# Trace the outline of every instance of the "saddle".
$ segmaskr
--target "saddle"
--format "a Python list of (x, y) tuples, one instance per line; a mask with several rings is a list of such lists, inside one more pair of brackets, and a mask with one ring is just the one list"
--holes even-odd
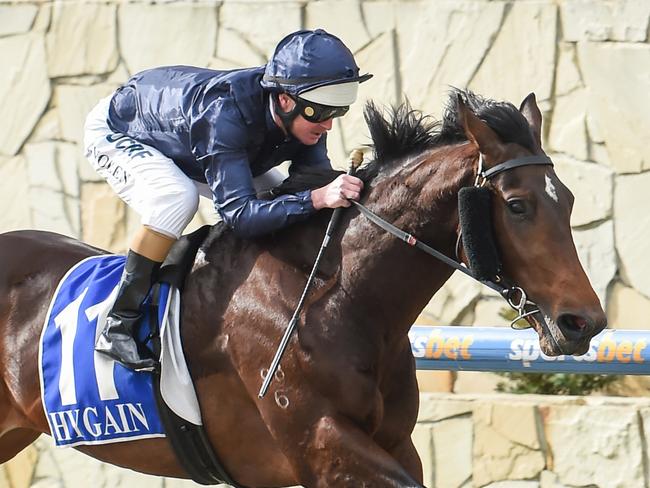
[[(204, 428), (177, 415), (166, 403), (162, 395), (160, 367), (154, 374), (154, 390), (160, 417), (169, 440), (179, 462), (196, 483), (204, 485), (211, 485), (225, 483), (237, 488), (243, 487), (232, 480), (216, 456)], [(217, 239), (227, 229), (223, 223), (218, 223), (213, 227), (206, 225), (191, 233), (180, 238), (174, 245), (160, 269), (158, 282), (167, 283), (181, 292), (184, 287), (187, 276), (191, 270), (198, 250), (208, 240)], [(154, 356), (160, 360), (161, 347), (160, 325), (155, 319), (152, 323), (152, 340)], [(158, 317), (157, 308), (160, 283), (153, 286), (153, 295), (151, 317)]]

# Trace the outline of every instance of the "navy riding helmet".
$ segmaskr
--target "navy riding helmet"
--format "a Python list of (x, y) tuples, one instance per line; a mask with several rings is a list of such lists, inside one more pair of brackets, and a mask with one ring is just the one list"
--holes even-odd
[(282, 112), (276, 102), (276, 112), (287, 127), (299, 113), (310, 122), (320, 122), (345, 114), (356, 98), (358, 84), (371, 78), (373, 74), (360, 74), (352, 53), (339, 38), (321, 29), (298, 31), (288, 35), (279, 42), (270, 60), (267, 64), (261, 85), (277, 97), (279, 93), (285, 93), (296, 101), (296, 107), (289, 112)]

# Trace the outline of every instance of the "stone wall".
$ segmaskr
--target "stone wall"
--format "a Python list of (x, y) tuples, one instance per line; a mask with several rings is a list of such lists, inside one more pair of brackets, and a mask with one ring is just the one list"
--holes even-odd
[(649, 425), (650, 401), (646, 399), (627, 399), (572, 397), (558, 397), (523, 395), (518, 396), (502, 395), (494, 396), (425, 394), (421, 398), (420, 416), (413, 437), (419, 452), (425, 461), (425, 485), (438, 488), (482, 487), (491, 488), (560, 488), (577, 487), (612, 488), (645, 488), (648, 484), (646, 437)]
[[(423, 460), (425, 485), (432, 488), (563, 488), (583, 487), (598, 488), (646, 488), (650, 483), (648, 469), (649, 453), (646, 440), (650, 432), (650, 399), (622, 399), (607, 397), (558, 397), (523, 395), (464, 395), (422, 394), (420, 416), (412, 437)], [(158, 478), (103, 464), (74, 450), (53, 448), (51, 438), (44, 436), (0, 470), (0, 488), (76, 488), (88, 485), (87, 480), (92, 478), (93, 486), (133, 488), (176, 488), (200, 486), (189, 481)]]
[[(557, 172), (577, 196), (572, 221), (578, 251), (598, 293), (606, 307), (613, 326), (649, 327), (646, 310), (650, 309), (650, 260), (643, 245), (650, 239), (650, 202), (643, 191), (650, 183), (644, 133), (650, 128), (649, 82), (644, 68), (650, 63), (650, 45), (647, 40), (650, 3), (644, 0), (484, 1), (293, 1), (117, 2), (0, 2), (0, 113), (5, 115), (0, 121), (0, 193), (4, 210), (0, 216), (0, 231), (31, 227), (60, 232), (118, 252), (125, 249), (127, 236), (138, 221), (91, 170), (81, 151), (83, 118), (99, 98), (109, 94), (132, 73), (151, 66), (180, 63), (222, 68), (263, 64), (278, 39), (297, 28), (323, 26), (341, 36), (354, 51), (362, 69), (375, 73), (375, 77), (361, 87), (361, 99), (344, 119), (337, 119), (329, 141), (333, 160), (341, 165), (350, 149), (369, 141), (361, 113), (364, 99), (372, 98), (382, 104), (401, 103), (407, 96), (413, 106), (439, 117), (450, 85), (468, 87), (487, 96), (519, 103), (531, 90), (536, 93), (544, 114), (544, 146), (556, 163)], [(503, 324), (497, 313), (502, 305), (480, 287), (455, 276), (424, 312), (423, 319), (430, 323), (459, 323)], [(196, 223), (215, 220), (210, 202), (205, 201)]]
[[(341, 165), (350, 149), (369, 141), (360, 110), (365, 98), (392, 105), (408, 98), (413, 106), (439, 117), (450, 85), (469, 88), (490, 97), (518, 103), (534, 90), (544, 114), (544, 148), (554, 158), (557, 173), (577, 196), (572, 221), (577, 249), (614, 328), (650, 328), (650, 258), (646, 252), (650, 234), (650, 200), (645, 193), (650, 185), (650, 160), (646, 154), (646, 134), (650, 128), (650, 45), (648, 35), (650, 4), (647, 0), (584, 0), (454, 1), (332, 0), (310, 1), (273, 0), (139, 1), (0, 1), (0, 202), (0, 232), (28, 227), (56, 231), (114, 251), (122, 251), (138, 220), (91, 170), (81, 150), (83, 119), (92, 106), (140, 69), (165, 64), (187, 64), (223, 68), (263, 64), (282, 35), (302, 27), (323, 27), (339, 35), (353, 50), (362, 69), (376, 75), (360, 89), (361, 99), (345, 118), (337, 120), (329, 140), (332, 159)], [(504, 304), (462, 276), (454, 276), (425, 309), (420, 319), (423, 323), (505, 325), (499, 314)], [(565, 459), (580, 459), (573, 471), (549, 460), (548, 437), (534, 441), (505, 439), (501, 456), (525, 459), (507, 472), (518, 478), (541, 479), (543, 487), (564, 486), (553, 481), (553, 471), (567, 485), (645, 486), (641, 484), (611, 484), (582, 474), (581, 452), (571, 450)], [(465, 410), (446, 421), (420, 425), (417, 436), (435, 439), (456, 423), (463, 434), (451, 440), (459, 446), (474, 434), (474, 464), (469, 451), (464, 451), (476, 484), (501, 480), (477, 455), (493, 414), (473, 409), (474, 415)], [(452, 391), (491, 390), (494, 383), (487, 375), (441, 373), (421, 375), (422, 387)], [(205, 200), (191, 228), (215, 219), (210, 202)], [(586, 453), (602, 452), (602, 460), (611, 460), (603, 444), (583, 446)], [(543, 409), (531, 406), (525, 415), (535, 419), (549, 418)], [(580, 424), (576, 415), (577, 437), (592, 440), (588, 426)], [(456, 474), (456, 483), (435, 486), (483, 486), (464, 482), (469, 476)], [(48, 453), (49, 466), (68, 462)], [(523, 481), (511, 486), (534, 487), (538, 481)], [(642, 379), (635, 382), (636, 391), (647, 391)], [(606, 461), (585, 469), (605, 470)], [(36, 456), (42, 443), (22, 457)], [(462, 400), (465, 409), (481, 402)], [(485, 459), (497, 459), (500, 453), (489, 453)], [(632, 476), (634, 471), (625, 469), (621, 476)], [(426, 450), (436, 443), (421, 441)]]
[[(340, 35), (354, 51), (361, 67), (377, 75), (361, 88), (361, 99), (344, 119), (337, 119), (329, 141), (333, 160), (341, 165), (350, 149), (369, 141), (360, 110), (369, 97), (383, 104), (401, 103), (407, 96), (413, 106), (439, 117), (450, 85), (468, 87), (487, 96), (519, 103), (531, 90), (536, 93), (544, 114), (544, 146), (556, 163), (557, 172), (577, 196), (572, 222), (578, 251), (614, 326), (647, 327), (650, 304), (650, 262), (643, 244), (650, 239), (650, 202), (644, 193), (650, 179), (644, 132), (650, 128), (649, 82), (645, 72), (650, 59), (647, 35), (650, 4), (646, 0), (482, 1), (293, 1), (117, 2), (0, 2), (0, 113), (6, 114), (0, 121), (0, 193), (4, 210), (0, 216), (0, 231), (31, 227), (61, 232), (115, 251), (124, 250), (127, 236), (137, 221), (88, 166), (81, 149), (83, 118), (100, 97), (108, 95), (133, 72), (156, 65), (180, 63), (222, 68), (264, 64), (278, 38), (300, 27), (324, 27)], [(501, 303), (462, 277), (454, 277), (422, 315), (428, 323), (504, 323), (497, 316)], [(214, 221), (214, 212), (206, 200), (196, 223)]]

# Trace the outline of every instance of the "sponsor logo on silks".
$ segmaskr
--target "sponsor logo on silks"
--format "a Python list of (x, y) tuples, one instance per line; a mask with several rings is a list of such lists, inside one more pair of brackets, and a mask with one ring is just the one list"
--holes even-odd
[(108, 155), (99, 153), (99, 152), (96, 146), (90, 146), (84, 155), (88, 158), (92, 158), (95, 160), (100, 172), (106, 177), (123, 185), (129, 184), (132, 175), (123, 167), (118, 164), (112, 159)]
[(115, 147), (127, 153), (130, 158), (134, 158), (136, 157), (143, 158), (147, 156), (153, 156), (153, 153), (146, 149), (143, 144), (123, 134), (116, 133), (106, 135), (107, 142), (115, 143)]
[(415, 359), (438, 359), (461, 360), (470, 360), (472, 357), (470, 347), (474, 341), (474, 336), (469, 334), (464, 336), (445, 336), (438, 330), (434, 328), (430, 334), (410, 334), (412, 352)]
[[(68, 272), (59, 285), (48, 312), (39, 347), (39, 366), (43, 404), (53, 438), (57, 446), (74, 446), (84, 444), (95, 444), (165, 436), (156, 408), (151, 374), (131, 371), (93, 350), (95, 341), (103, 329), (108, 314), (117, 294), (118, 285), (124, 264), (124, 256), (93, 256), (80, 262)], [(140, 328), (139, 337), (144, 338), (150, 332), (146, 321)], [(166, 297), (167, 293), (161, 290), (161, 296)], [(165, 305), (161, 304), (160, 309), (164, 311)]]
[(642, 364), (646, 362), (643, 353), (647, 346), (647, 341), (643, 339), (630, 340), (616, 338), (614, 332), (606, 332), (603, 336), (592, 339), (589, 350), (583, 356), (572, 356), (568, 357), (564, 355), (553, 357), (545, 355), (540, 349), (538, 339), (515, 339), (511, 341), (508, 358), (513, 361), (521, 361), (524, 367), (529, 366), (531, 362), (539, 360), (550, 361), (566, 361), (608, 363), (617, 362), (625, 364), (632, 363)]

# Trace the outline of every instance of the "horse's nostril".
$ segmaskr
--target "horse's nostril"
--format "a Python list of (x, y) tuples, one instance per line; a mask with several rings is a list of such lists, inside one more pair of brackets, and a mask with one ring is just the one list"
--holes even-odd
[(576, 339), (588, 330), (590, 324), (588, 320), (584, 317), (577, 315), (565, 313), (558, 318), (557, 323), (566, 336), (575, 336)]
[(577, 316), (572, 316), (573, 323), (575, 327), (581, 330), (582, 330), (587, 327), (588, 322), (585, 318)]

